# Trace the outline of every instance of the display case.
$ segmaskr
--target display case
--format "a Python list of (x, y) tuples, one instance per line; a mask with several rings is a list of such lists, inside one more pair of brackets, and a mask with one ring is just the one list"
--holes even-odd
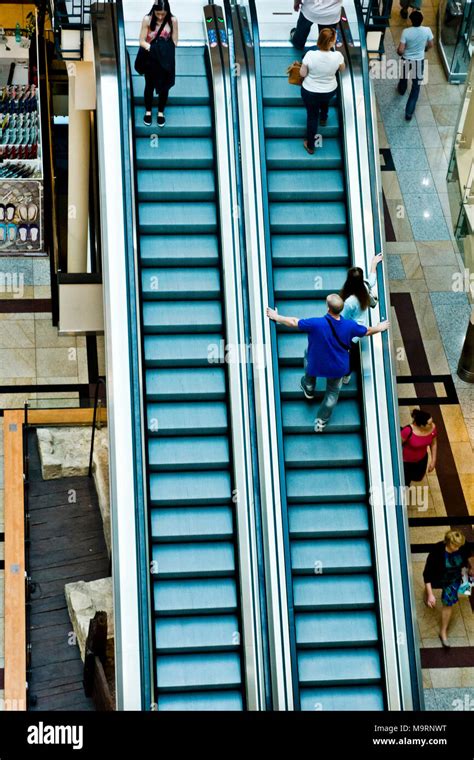
[(438, 40), (440, 54), (449, 82), (453, 84), (463, 83), (466, 79), (473, 50), (473, 41), (474, 3), (470, 0), (440, 0), (438, 15)]

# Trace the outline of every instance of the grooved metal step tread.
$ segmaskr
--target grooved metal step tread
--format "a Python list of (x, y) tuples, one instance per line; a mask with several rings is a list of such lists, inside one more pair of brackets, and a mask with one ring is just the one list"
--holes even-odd
[[(175, 85), (169, 92), (169, 98), (168, 103), (170, 106), (179, 105), (208, 105), (209, 101), (209, 89), (206, 77), (202, 76), (177, 76)], [(144, 95), (145, 81), (143, 76), (133, 76), (133, 100), (135, 105), (144, 105)]]
[(212, 170), (202, 169), (196, 170), (162, 169), (143, 169), (138, 172), (137, 183), (139, 201), (206, 201), (215, 199), (215, 179)]
[(330, 170), (322, 169), (315, 173), (305, 170), (273, 170), (268, 173), (268, 188), (270, 201), (288, 201), (300, 204), (309, 201), (317, 201), (324, 202), (339, 201), (344, 198), (345, 191), (343, 173), (339, 170)]
[(228, 421), (226, 403), (217, 401), (205, 401), (199, 402), (181, 401), (183, 402), (155, 403), (148, 403), (147, 408), (147, 427), (150, 435), (180, 436), (207, 435), (223, 434), (227, 431)]
[[(306, 111), (301, 100), (300, 105), (293, 107), (286, 107), (282, 106), (268, 107), (264, 108), (264, 123), (265, 133), (267, 137), (298, 137), (305, 138), (306, 134)], [(339, 133), (339, 124), (338, 111), (336, 107), (332, 106), (329, 110), (327, 126), (319, 126), (318, 131), (323, 138), (330, 137), (337, 137)]]
[(224, 688), (233, 689), (238, 688), (241, 683), (241, 674), (240, 659), (238, 653), (209, 653), (205, 654), (159, 655), (156, 662), (157, 686), (159, 691), (166, 689), (170, 691), (192, 691), (198, 689), (220, 689)]
[(221, 292), (220, 281), (220, 274), (218, 268), (148, 268), (143, 270), (141, 274), (141, 285), (143, 297), (147, 299), (162, 300), (192, 299), (209, 300), (220, 297)]
[(347, 235), (337, 234), (300, 235), (274, 234), (271, 239), (273, 260), (276, 266), (337, 266), (349, 264), (349, 252)]
[(149, 467), (153, 471), (172, 471), (210, 469), (224, 469), (230, 465), (229, 446), (227, 437), (221, 436), (196, 436), (181, 438), (174, 437), (149, 439), (148, 448)]
[(192, 506), (213, 504), (218, 505), (231, 503), (232, 494), (230, 473), (226, 471), (215, 471), (207, 472), (152, 473), (150, 477), (150, 501), (153, 506), (166, 506), (187, 505)]
[(314, 155), (309, 155), (304, 148), (302, 139), (289, 139), (271, 138), (266, 141), (267, 169), (287, 169), (291, 170), (304, 169), (316, 170), (321, 169), (339, 169), (342, 165), (342, 156), (339, 140), (335, 138), (326, 138), (320, 147), (316, 147)]
[(353, 574), (330, 575), (294, 576), (293, 581), (294, 606), (297, 611), (321, 610), (372, 609), (375, 605), (375, 595), (373, 578), (368, 574)]
[(150, 369), (146, 371), (146, 395), (148, 401), (170, 401), (177, 400), (181, 401), (188, 400), (192, 401), (203, 400), (221, 400), (225, 399), (226, 390), (225, 371), (223, 367), (208, 368), (176, 369)]
[(216, 506), (214, 507), (179, 507), (155, 509), (151, 510), (151, 533), (153, 541), (162, 542), (175, 542), (208, 540), (233, 540), (233, 530), (232, 509), (228, 506)]
[(226, 691), (215, 692), (207, 691), (202, 692), (168, 693), (158, 694), (157, 706), (159, 711), (210, 711), (214, 712), (219, 711), (239, 711), (243, 710), (243, 701), (241, 693), (237, 691)]
[(157, 579), (164, 578), (191, 578), (216, 576), (220, 577), (233, 575), (235, 571), (234, 550), (233, 544), (229, 542), (184, 542), (173, 544), (153, 544), (151, 554), (155, 569), (154, 574)]
[(369, 538), (332, 538), (330, 539), (304, 540), (293, 540), (291, 546), (291, 560), (293, 572), (297, 574), (332, 574), (365, 572), (370, 571), (372, 566)]
[(213, 364), (225, 364), (225, 343), (220, 334), (197, 334), (195, 335), (146, 335), (144, 340), (145, 348), (145, 361), (147, 366), (164, 367), (194, 367), (198, 366), (207, 367)]
[(375, 686), (366, 686), (358, 685), (354, 687), (349, 686), (314, 688), (303, 688), (300, 693), (301, 710), (306, 711), (313, 711), (317, 710), (349, 712), (358, 711), (381, 711), (385, 709), (384, 698), (382, 688)]
[(207, 615), (217, 613), (234, 612), (237, 608), (237, 593), (234, 578), (205, 578), (199, 579), (173, 580), (168, 579), (153, 583), (153, 591), (154, 609), (157, 614), (166, 616), (177, 615)]
[(201, 617), (183, 617), (174, 619), (162, 618), (155, 621), (155, 633), (156, 651), (160, 653), (183, 652), (212, 652), (237, 650), (239, 646), (239, 624), (236, 615), (216, 616)]
[(140, 234), (165, 233), (172, 229), (177, 233), (197, 234), (206, 233), (215, 233), (217, 226), (217, 217), (215, 203), (205, 202), (190, 202), (185, 204), (174, 202), (161, 203), (149, 202), (141, 202), (138, 207), (139, 225)]
[(284, 203), (274, 202), (270, 203), (270, 225), (272, 233), (288, 233), (293, 232), (298, 234), (310, 232), (316, 234), (323, 232), (341, 232), (345, 230), (347, 222), (345, 204), (337, 201), (325, 202), (309, 202), (305, 200), (298, 203)]
[(220, 301), (180, 301), (175, 300), (168, 302), (143, 302), (143, 325), (145, 333), (207, 333), (211, 331), (222, 329), (222, 307)]
[(136, 139), (136, 164), (138, 169), (150, 170), (155, 169), (212, 169), (214, 159), (213, 152), (213, 146), (211, 138), (188, 138), (160, 137), (158, 141), (145, 137)]
[[(334, 455), (340, 467), (343, 461), (344, 446), (346, 448), (347, 462), (351, 464), (361, 464), (365, 457), (360, 436), (354, 435), (354, 431), (359, 431), (361, 426), (359, 403), (354, 399), (341, 398), (334, 411), (323, 434), (314, 434), (314, 427), (315, 418), (320, 400), (310, 401), (303, 399), (301, 394), (299, 402), (288, 401), (284, 402), (282, 407), (283, 417), (283, 428), (285, 433), (301, 433), (310, 435), (291, 436), (293, 441), (304, 440), (309, 450), (308, 454), (326, 449), (327, 453), (321, 456), (326, 456), (328, 460)], [(293, 449), (292, 458), (296, 454)], [(334, 451), (330, 450), (334, 445)]]
[(144, 105), (134, 107), (134, 120), (135, 134), (140, 137), (145, 137), (149, 139), (158, 134), (158, 138), (165, 137), (207, 137), (212, 135), (211, 108), (207, 105), (188, 105), (171, 105), (166, 108), (166, 123), (164, 127), (158, 127), (156, 119), (157, 111), (156, 106), (152, 113), (152, 125), (145, 125), (142, 120), (145, 113)]
[(219, 249), (216, 235), (200, 234), (195, 236), (187, 235), (159, 234), (161, 235), (143, 235), (140, 239), (140, 256), (142, 266), (206, 266), (217, 265), (219, 260)]
[(340, 504), (320, 504), (290, 505), (288, 512), (290, 535), (291, 539), (306, 538), (355, 537), (367, 535), (369, 531), (368, 512), (367, 505), (363, 503), (356, 503), (352, 504), (347, 502)]
[[(303, 393), (300, 386), (301, 379), (303, 376), (303, 361), (301, 356), (299, 368), (285, 367), (280, 370), (280, 387), (283, 400), (303, 400)], [(343, 384), (340, 395), (340, 400), (333, 414), (333, 419), (339, 407), (342, 405), (342, 400), (356, 395), (357, 391), (357, 374), (353, 373), (348, 384)], [(317, 378), (316, 389), (316, 399), (320, 400), (325, 392), (326, 384), (325, 378)]]
[(363, 466), (365, 457), (360, 436), (354, 433), (345, 432), (344, 435), (327, 432), (324, 437), (313, 433), (309, 435), (286, 435), (284, 439), (284, 451), (285, 463), (288, 468), (313, 468), (317, 467), (340, 468), (355, 466)]
[(337, 473), (329, 469), (307, 470), (292, 470), (288, 471), (286, 480), (287, 484), (287, 494), (289, 503), (336, 502), (346, 500), (352, 501), (363, 500), (367, 499), (367, 490), (364, 469), (348, 468)]
[[(325, 299), (330, 293), (339, 291), (345, 281), (347, 270), (343, 267), (325, 266), (327, 267), (279, 267), (274, 269), (274, 291), (276, 299)], [(319, 315), (324, 316), (324, 312)]]
[(328, 612), (296, 613), (296, 639), (298, 648), (314, 648), (359, 647), (376, 645), (378, 636), (376, 615), (373, 611), (343, 611), (339, 612)]
[(333, 649), (311, 652), (301, 651), (298, 656), (298, 665), (300, 681), (303, 685), (310, 685), (369, 684), (379, 682), (381, 678), (380, 657), (377, 649)]

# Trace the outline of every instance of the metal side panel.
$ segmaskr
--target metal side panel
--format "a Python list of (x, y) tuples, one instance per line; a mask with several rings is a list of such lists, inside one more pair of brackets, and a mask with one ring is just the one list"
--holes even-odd
[(104, 301), (107, 371), (108, 418), (113, 574), (115, 637), (115, 661), (117, 704), (118, 709), (143, 710), (142, 651), (143, 642), (140, 627), (139, 563), (135, 559), (139, 545), (136, 517), (137, 503), (144, 500), (136, 470), (137, 441), (133, 422), (137, 414), (133, 388), (133, 333), (128, 311), (129, 295), (126, 244), (123, 231), (126, 226), (124, 175), (122, 163), (122, 131), (120, 121), (120, 95), (114, 34), (114, 8), (108, 4), (97, 18), (92, 17), (97, 89), (97, 113)]

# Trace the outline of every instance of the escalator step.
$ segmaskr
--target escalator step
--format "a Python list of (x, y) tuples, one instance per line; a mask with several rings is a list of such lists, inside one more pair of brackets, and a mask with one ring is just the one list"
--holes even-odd
[(194, 437), (178, 438), (174, 437), (150, 439), (148, 443), (148, 453), (149, 467), (151, 471), (171, 471), (211, 469), (223, 469), (229, 466), (230, 461), (228, 441), (227, 437), (209, 436), (205, 437), (193, 436)]
[(290, 535), (292, 539), (302, 538), (351, 537), (366, 536), (369, 530), (367, 505), (363, 503), (349, 503), (345, 502), (341, 504), (323, 504), (289, 505), (289, 523)]
[[(306, 112), (301, 102), (298, 107), (266, 107), (264, 110), (264, 119), (265, 133), (267, 137), (300, 137), (303, 139), (306, 135)], [(327, 125), (318, 129), (323, 138), (328, 137), (337, 137), (339, 132), (339, 122), (338, 111), (336, 107), (330, 107), (329, 112)]]
[(295, 576), (293, 580), (294, 603), (296, 611), (319, 610), (370, 609), (375, 606), (375, 596), (373, 578), (367, 574), (343, 574), (338, 576), (320, 575), (310, 577), (300, 576)]
[(329, 432), (323, 436), (317, 436), (314, 432), (310, 435), (286, 435), (284, 439), (284, 451), (286, 468), (313, 468), (317, 467), (338, 468), (357, 466), (362, 466), (364, 462), (364, 452), (361, 438), (356, 434), (347, 432), (343, 435)]
[(147, 425), (149, 435), (181, 436), (198, 435), (209, 435), (224, 434), (227, 430), (227, 408), (225, 402), (191, 402), (181, 401), (183, 402), (155, 403), (147, 404)]
[(367, 538), (346, 538), (342, 539), (335, 538), (331, 539), (305, 540), (293, 540), (291, 547), (291, 559), (292, 569), (295, 574), (305, 575), (332, 574), (366, 572), (371, 570), (371, 560), (370, 543)]
[(317, 234), (321, 232), (343, 232), (346, 227), (346, 211), (344, 203), (334, 202), (318, 202), (282, 203), (272, 202), (270, 206), (270, 225), (272, 234), (279, 233), (310, 233)]
[(209, 201), (215, 198), (215, 184), (214, 175), (211, 170), (180, 170), (176, 169), (156, 170), (140, 170), (137, 177), (138, 197), (139, 201), (176, 201), (180, 202), (187, 201)]
[(158, 695), (157, 705), (159, 711), (239, 711), (243, 710), (243, 702), (241, 693), (236, 691), (221, 691), (217, 692), (188, 692), (181, 694), (166, 693)]
[(305, 265), (324, 266), (329, 265), (333, 266), (348, 265), (349, 259), (348, 239), (345, 235), (328, 234), (308, 235), (282, 235), (272, 235), (272, 252), (273, 260), (276, 266), (298, 266)]
[(221, 505), (230, 503), (232, 497), (230, 473), (225, 471), (199, 472), (161, 473), (151, 473), (150, 478), (150, 503), (155, 506), (174, 506), (181, 505), (186, 506), (207, 505)]
[(303, 688), (300, 693), (301, 710), (306, 711), (339, 711), (343, 712), (364, 711), (381, 711), (385, 708), (382, 688), (374, 686), (358, 686), (354, 687), (346, 686), (309, 689), (311, 688)]
[(343, 612), (328, 612), (298, 613), (295, 620), (297, 645), (299, 648), (340, 647), (358, 647), (376, 645), (378, 636), (376, 615), (373, 611), (347, 611)]
[(151, 510), (151, 533), (153, 541), (169, 542), (224, 540), (233, 540), (233, 528), (232, 509), (228, 507), (171, 507)]
[(234, 612), (237, 608), (237, 594), (234, 579), (228, 578), (207, 578), (209, 579), (184, 580), (164, 580), (159, 582), (155, 581), (153, 585), (154, 603), (154, 609), (157, 614), (164, 615), (184, 615), (188, 614), (203, 615), (216, 613)]
[(204, 367), (214, 364), (225, 363), (225, 343), (219, 334), (196, 334), (183, 336), (179, 335), (146, 335), (144, 340), (145, 348), (145, 362), (147, 366), (162, 367), (178, 367), (182, 366), (191, 367), (199, 366)]
[(207, 332), (222, 329), (222, 309), (220, 301), (186, 302), (177, 301), (169, 302), (150, 302), (143, 302), (143, 325), (145, 333), (180, 333), (187, 332), (192, 333)]
[(292, 503), (335, 502), (343, 500), (363, 500), (367, 498), (367, 493), (364, 469), (349, 468), (339, 472), (337, 478), (334, 477), (334, 472), (328, 469), (295, 471), (291, 470), (287, 474), (287, 489), (288, 501)]
[[(212, 132), (211, 110), (208, 105), (169, 105), (166, 110), (166, 124), (165, 129), (167, 137), (203, 137), (210, 136)], [(145, 137), (150, 138), (151, 135), (161, 134), (163, 130), (158, 127), (156, 123), (156, 111), (153, 111), (152, 117), (155, 122), (150, 126), (143, 124), (143, 117), (145, 112), (144, 105), (134, 108), (134, 116), (135, 134), (140, 137)]]
[(236, 615), (215, 615), (202, 617), (161, 618), (155, 621), (155, 635), (156, 649), (160, 654), (176, 652), (180, 653), (191, 652), (207, 652), (230, 651), (238, 649), (240, 641), (238, 621)]
[(186, 399), (194, 401), (206, 399), (211, 400), (224, 400), (226, 395), (225, 372), (223, 368), (212, 368), (208, 367), (203, 369), (199, 368), (187, 369), (150, 369), (146, 371), (146, 393), (148, 401), (168, 401), (177, 400), (182, 401)]
[(140, 254), (142, 266), (208, 266), (217, 265), (219, 260), (219, 251), (217, 237), (213, 235), (200, 234), (195, 236), (189, 235), (177, 235), (164, 234), (160, 235), (145, 235), (140, 237)]
[[(262, 82), (264, 106), (282, 106), (286, 108), (291, 107), (299, 107), (304, 110), (300, 87), (289, 85), (285, 70), (278, 76), (264, 76)], [(335, 99), (331, 101), (331, 105), (335, 105), (336, 101)]]
[(220, 297), (220, 276), (218, 268), (148, 268), (143, 270), (141, 274), (141, 280), (142, 294), (145, 299), (163, 300), (192, 299), (207, 300)]
[[(303, 141), (298, 139), (287, 139), (271, 138), (266, 141), (267, 169), (293, 170), (302, 169), (312, 170), (323, 169), (340, 169), (342, 165), (342, 157), (340, 143), (336, 138), (326, 138), (321, 147), (317, 147), (313, 155), (309, 155), (303, 147)], [(314, 180), (317, 181), (317, 175)]]
[[(300, 386), (300, 382), (303, 375), (303, 360), (301, 355), (299, 368), (284, 368), (280, 370), (280, 384), (281, 394), (283, 399), (293, 399), (303, 400), (303, 394)], [(339, 403), (334, 412), (333, 417), (342, 405), (342, 400), (355, 395), (357, 391), (357, 375), (353, 372), (350, 382), (346, 385), (342, 385)], [(317, 378), (316, 391), (316, 396), (319, 400), (325, 391), (326, 383), (324, 378)]]
[(290, 201), (300, 204), (302, 200), (307, 201), (333, 202), (343, 200), (345, 192), (343, 173), (339, 170), (333, 170), (320, 169), (316, 175), (306, 170), (294, 171), (268, 171), (268, 191), (270, 201)]
[[(209, 89), (206, 77), (194, 76), (177, 76), (175, 86), (170, 90), (168, 104), (169, 106), (180, 105), (208, 105), (209, 101)], [(133, 96), (134, 104), (143, 106), (144, 102), (144, 95), (145, 81), (143, 76), (133, 76)]]
[(185, 138), (161, 137), (155, 141), (145, 138), (136, 138), (136, 165), (138, 169), (210, 169), (213, 165), (213, 147), (211, 138)]
[(301, 651), (298, 656), (298, 665), (301, 684), (306, 686), (317, 685), (371, 684), (376, 683), (381, 679), (380, 656), (377, 649), (337, 649), (312, 652)]
[(297, 466), (298, 441), (306, 442), (307, 449), (305, 463), (300, 466), (312, 466), (311, 451), (315, 457), (322, 448), (326, 449), (326, 454), (321, 453), (322, 458), (326, 457), (329, 466), (335, 466), (330, 463), (331, 456), (334, 452), (336, 467), (344, 461), (343, 452), (343, 446), (347, 449), (346, 453), (349, 466), (360, 463), (364, 456), (362, 442), (359, 435), (354, 435), (354, 431), (359, 431), (361, 426), (360, 409), (356, 400), (343, 398), (339, 401), (323, 434), (314, 434), (314, 423), (319, 401), (311, 402), (302, 398), (302, 392), (299, 402), (288, 401), (283, 403), (283, 428), (285, 433), (304, 433), (310, 435), (286, 436), (286, 440), (295, 441), (289, 453), (291, 462), (290, 466)]
[(178, 544), (156, 544), (152, 545), (151, 557), (154, 564), (154, 575), (157, 579), (164, 578), (178, 578), (224, 576), (234, 575), (235, 569), (233, 544), (229, 542), (187, 542)]
[(165, 233), (172, 229), (177, 233), (195, 234), (215, 232), (217, 226), (216, 209), (214, 203), (198, 202), (184, 204), (169, 202), (165, 204), (161, 203), (146, 202), (139, 204), (139, 230), (141, 234), (160, 233)]
[(235, 689), (241, 687), (241, 675), (240, 658), (237, 653), (211, 653), (203, 654), (163, 655), (157, 657), (156, 675), (158, 691), (164, 690), (173, 691), (190, 691), (198, 689)]
[(276, 299), (287, 298), (296, 299), (301, 298), (322, 299), (331, 293), (338, 292), (344, 283), (346, 276), (346, 269), (342, 267), (328, 267), (323, 268), (297, 267), (293, 268), (287, 267), (275, 268), (274, 273), (274, 291)]

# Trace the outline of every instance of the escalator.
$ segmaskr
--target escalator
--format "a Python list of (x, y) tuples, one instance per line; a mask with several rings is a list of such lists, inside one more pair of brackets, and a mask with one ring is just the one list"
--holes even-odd
[[(242, 710), (245, 704), (241, 662), (239, 577), (237, 568), (232, 445), (230, 435), (229, 392), (223, 355), (226, 338), (222, 284), (220, 226), (217, 202), (218, 188), (215, 162), (214, 117), (204, 47), (177, 47), (177, 85), (171, 90), (165, 130), (143, 126), (143, 77), (133, 76), (133, 92), (142, 322), (144, 349), (147, 445), (153, 586), (154, 639), (158, 710), (209, 709)], [(137, 50), (128, 48), (132, 66)]]

